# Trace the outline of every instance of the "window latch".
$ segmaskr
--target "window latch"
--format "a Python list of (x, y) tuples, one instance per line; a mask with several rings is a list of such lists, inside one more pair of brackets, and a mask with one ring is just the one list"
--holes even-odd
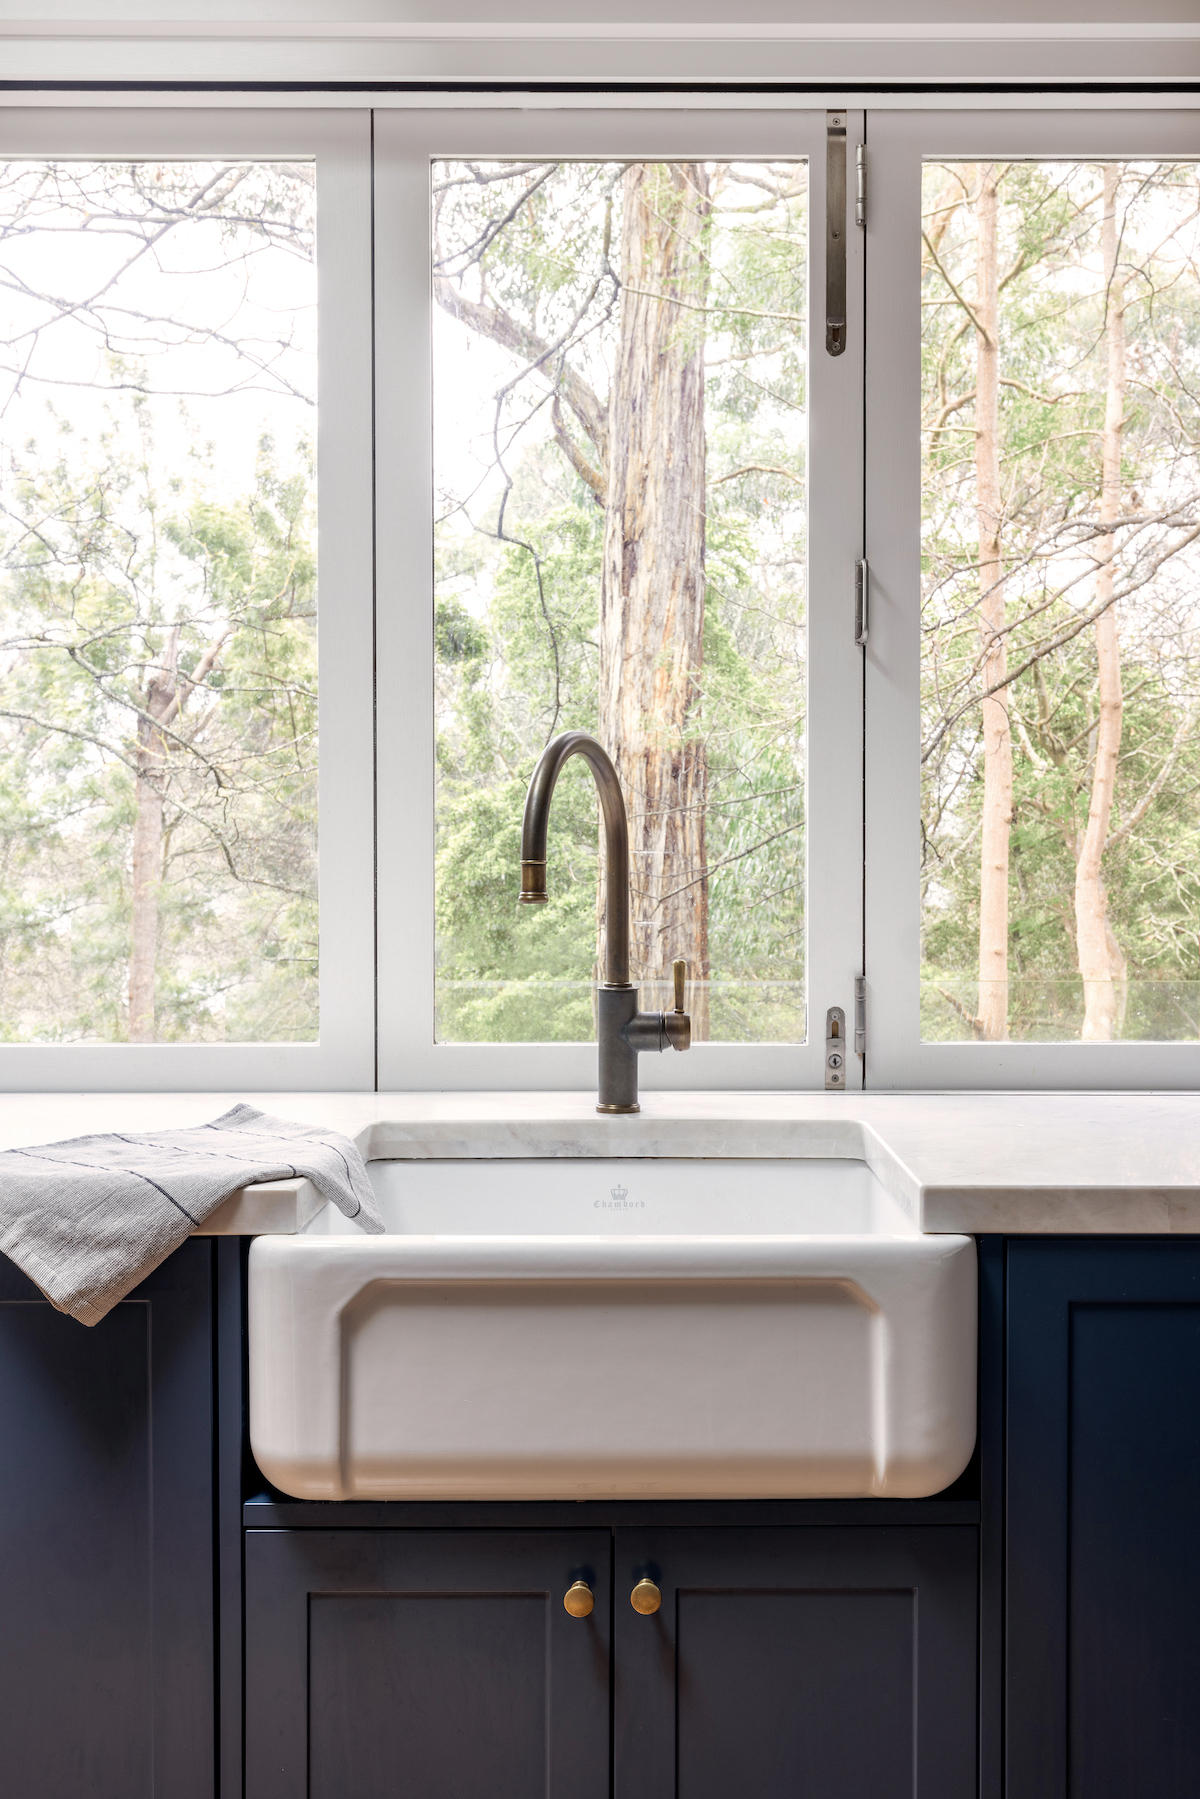
[(824, 1086), (827, 1090), (844, 1091), (846, 1087), (846, 1034), (844, 1009), (835, 1006), (828, 1009), (826, 1017), (825, 1066)]

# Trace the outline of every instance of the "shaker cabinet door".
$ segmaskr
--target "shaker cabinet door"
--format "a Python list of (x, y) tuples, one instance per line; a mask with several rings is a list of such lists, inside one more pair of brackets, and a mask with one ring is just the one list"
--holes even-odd
[(0, 1256), (0, 1791), (14, 1799), (212, 1799), (214, 1784), (212, 1341), (212, 1247), (193, 1239), (183, 1245), (95, 1326), (88, 1328), (57, 1311), (10, 1261)]
[[(976, 1791), (976, 1644), (977, 1534), (973, 1527), (618, 1531), (615, 1558), (615, 1799), (726, 1799), (737, 1793), (773, 1799), (972, 1799)], [(635, 1611), (630, 1594), (643, 1578), (662, 1592), (657, 1612)]]
[(1008, 1245), (1006, 1633), (1006, 1768), (1009, 1799), (1193, 1799), (1200, 1790), (1200, 1313), (1200, 1241), (1023, 1239)]
[[(609, 1799), (609, 1569), (612, 1540), (608, 1532), (344, 1530), (250, 1530), (246, 1537), (246, 1799), (503, 1799)], [(593, 1591), (595, 1607), (587, 1617), (568, 1615), (563, 1596), (580, 1579)]]

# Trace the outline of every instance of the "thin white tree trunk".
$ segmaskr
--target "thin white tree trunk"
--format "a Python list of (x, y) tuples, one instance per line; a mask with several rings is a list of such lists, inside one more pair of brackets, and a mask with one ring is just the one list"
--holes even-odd
[(164, 667), (155, 670), (148, 679), (143, 699), (143, 712), (138, 721), (135, 793), (135, 813), (132, 850), (131, 937), (129, 972), (128, 1040), (137, 1044), (156, 1040), (155, 996), (159, 901), (162, 872), (164, 785), (169, 744), (160, 727), (176, 713), (178, 634), (173, 632)]
[(192, 676), (178, 674), (179, 627), (171, 632), (163, 663), (149, 674), (138, 721), (131, 879), (131, 930), (128, 1001), (128, 1041), (153, 1042), (156, 1038), (156, 973), (160, 895), (164, 853), (164, 791), (171, 745), (166, 729), (179, 717), (190, 695), (205, 681), (215, 665), (228, 633), (224, 632), (205, 651)]
[[(686, 957), (698, 982), (708, 979), (708, 890), (706, 848), (707, 763), (698, 717), (705, 599), (705, 449), (703, 309), (707, 295), (706, 231), (710, 204), (703, 164), (631, 164), (625, 173), (621, 261), (622, 293), (620, 342), (608, 408), (608, 472), (601, 596), (600, 736), (618, 769), (630, 818), (632, 895), (631, 954), (634, 980), (664, 979), (675, 957)], [(689, 997), (694, 1039), (709, 1036), (708, 990), (698, 986)]]
[[(976, 208), (977, 253), (976, 308), (977, 384), (975, 407), (975, 448), (983, 686), (985, 693), (1006, 678), (1005, 600), (1001, 548), (1002, 506), (1000, 470), (997, 188), (996, 166), (982, 165)], [(985, 1039), (1002, 1040), (1008, 1035), (1008, 904), (1009, 849), (1013, 795), (1013, 764), (1007, 687), (1003, 687), (982, 701), (984, 761), (980, 880), (978, 1028)]]
[[(1122, 733), (1123, 707), (1116, 607), (1113, 603), (1115, 541), (1111, 532), (1103, 532), (1093, 553), (1097, 568), (1094, 602), (1104, 608), (1096, 622), (1099, 707), (1088, 821), (1079, 846), (1075, 887), (1076, 937), (1085, 1008), (1081, 1037), (1087, 1041), (1109, 1041), (1116, 1035), (1121, 996), (1117, 984), (1124, 979), (1124, 962), (1107, 918), (1107, 897), (1102, 878), (1102, 858), (1109, 831)], [(1121, 511), (1121, 448), (1126, 382), (1125, 294), (1118, 275), (1117, 197), (1121, 171), (1118, 165), (1105, 166), (1101, 239), (1105, 289), (1106, 395), (1102, 445), (1102, 475), (1099, 522), (1110, 527)]]

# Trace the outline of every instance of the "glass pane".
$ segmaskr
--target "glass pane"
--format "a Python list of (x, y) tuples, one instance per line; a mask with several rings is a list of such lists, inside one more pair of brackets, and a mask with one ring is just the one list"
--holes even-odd
[(444, 1040), (587, 1040), (594, 1036), (591, 989), (597, 966), (598, 811), (590, 772), (576, 758), (558, 787), (550, 829), (549, 906), (518, 907), (519, 833), (526, 784), (545, 741), (569, 727), (596, 733), (617, 764), (631, 821), (634, 973), (646, 1007), (668, 1006), (670, 962), (680, 955), (691, 963), (693, 1035), (720, 1040), (798, 1041), (804, 1038), (804, 819), (807, 185), (804, 163), (437, 162), (433, 171), (437, 708), (438, 1036)]
[(923, 235), (923, 1035), (926, 1039), (1195, 1040), (1200, 1029), (1200, 175), (1195, 164), (1059, 162), (931, 164), (925, 169)]
[(0, 307), (3, 337), (0, 430), (0, 650), (0, 1036), (12, 1042), (297, 1041), (317, 1038), (314, 178), (311, 164), (21, 160), (0, 165)]

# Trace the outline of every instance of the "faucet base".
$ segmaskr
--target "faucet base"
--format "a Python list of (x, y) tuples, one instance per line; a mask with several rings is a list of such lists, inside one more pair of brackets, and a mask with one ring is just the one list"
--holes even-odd
[(631, 983), (603, 983), (597, 989), (598, 1111), (624, 1113), (638, 1111), (638, 1054), (626, 1035), (627, 1028), (638, 1014), (638, 989)]

